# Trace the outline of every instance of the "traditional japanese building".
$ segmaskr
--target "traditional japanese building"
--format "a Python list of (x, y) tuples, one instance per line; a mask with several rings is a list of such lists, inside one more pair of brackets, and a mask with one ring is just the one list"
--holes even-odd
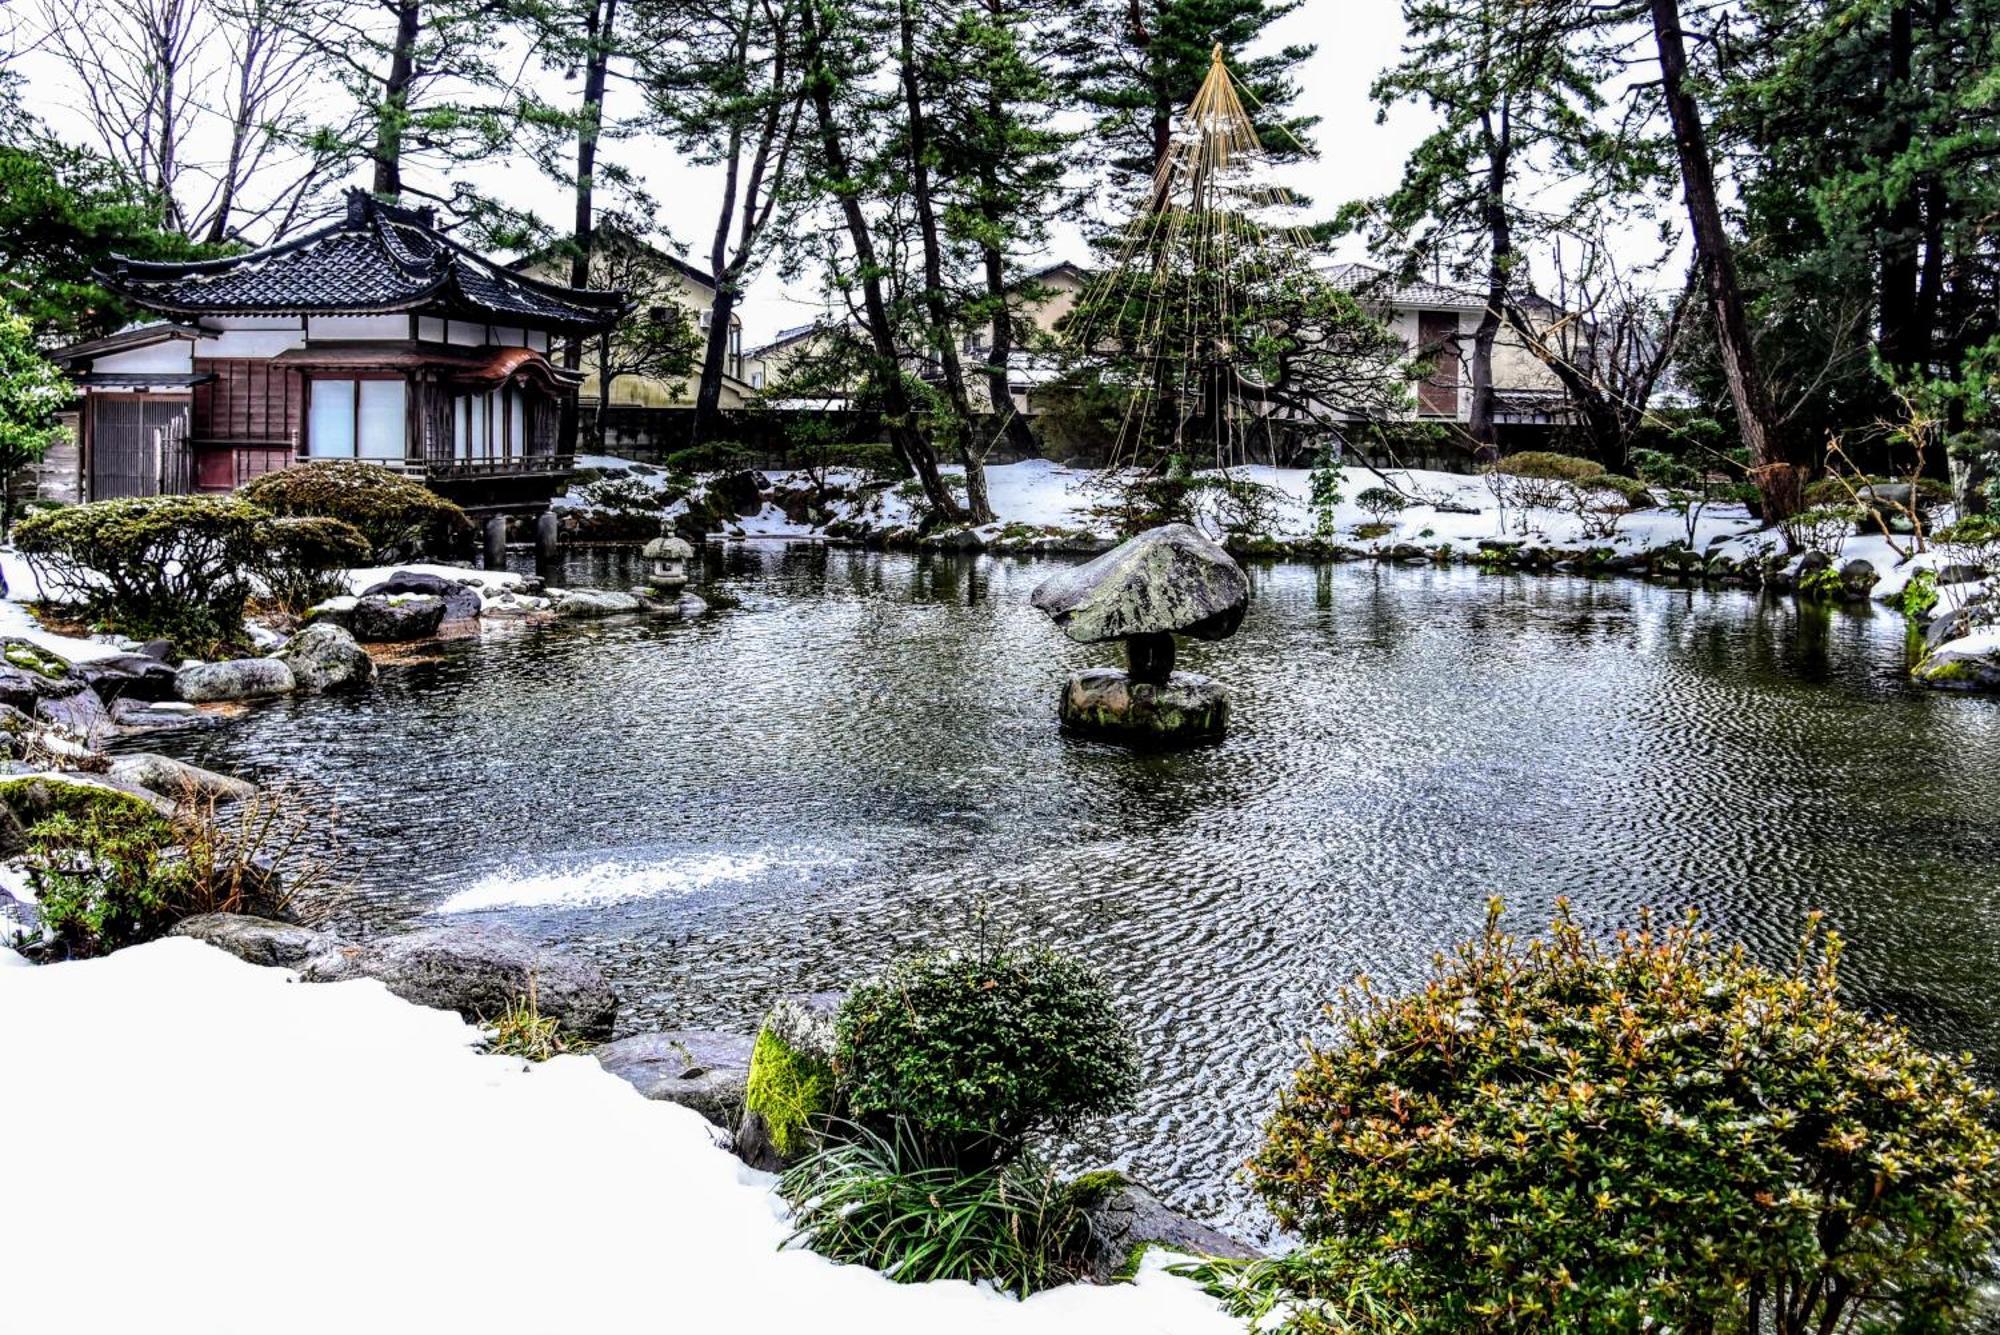
[(80, 385), (81, 490), (89, 498), (232, 489), (253, 477), (307, 459), (359, 458), (411, 473), (471, 509), (495, 512), (543, 507), (572, 462), (557, 452), (560, 406), (581, 381), (548, 356), (556, 339), (606, 331), (626, 313), (623, 293), (574, 289), (507, 269), (440, 233), (432, 210), (395, 207), (353, 190), (341, 219), (293, 239), (241, 255), (197, 263), (142, 262), (117, 257), (99, 277), (122, 298), (165, 317), (59, 353)]

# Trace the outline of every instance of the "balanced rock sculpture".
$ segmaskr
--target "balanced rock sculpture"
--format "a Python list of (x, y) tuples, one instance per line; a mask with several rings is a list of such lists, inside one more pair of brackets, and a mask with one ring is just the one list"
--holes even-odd
[(1074, 640), (1087, 644), (1122, 639), (1127, 651), (1127, 669), (1093, 668), (1074, 674), (1065, 685), (1060, 708), (1062, 725), (1075, 732), (1141, 745), (1177, 745), (1220, 738), (1226, 727), (1229, 699), (1221, 684), (1201, 674), (1174, 671), (1176, 634), (1218, 641), (1235, 632), (1247, 606), (1250, 586), (1242, 570), (1223, 548), (1184, 523), (1149, 529), (1090, 562), (1051, 577), (1036, 589), (1031, 600)]

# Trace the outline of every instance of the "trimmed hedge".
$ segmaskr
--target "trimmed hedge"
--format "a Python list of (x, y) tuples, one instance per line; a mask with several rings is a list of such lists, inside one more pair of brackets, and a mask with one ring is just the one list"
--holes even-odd
[(262, 554), (256, 571), (271, 599), (295, 614), (329, 598), (348, 592), (345, 570), (369, 564), (373, 548), (361, 532), (343, 520), (312, 516), (285, 516), (267, 520), (262, 531)]
[(22, 519), (14, 529), (14, 541), (45, 587), (79, 604), (94, 619), (110, 622), (134, 638), (165, 638), (182, 650), (204, 655), (243, 639), (243, 609), (251, 588), (247, 575), (261, 558), (266, 512), (239, 498), (207, 496), (163, 496), (109, 500), (41, 512)]
[(406, 561), (421, 552), (448, 553), (470, 539), (474, 526), (461, 508), (417, 482), (381, 465), (351, 460), (324, 460), (300, 464), (255, 479), (240, 490), (239, 497), (280, 517), (319, 517), (341, 520), (358, 530), (382, 562)]

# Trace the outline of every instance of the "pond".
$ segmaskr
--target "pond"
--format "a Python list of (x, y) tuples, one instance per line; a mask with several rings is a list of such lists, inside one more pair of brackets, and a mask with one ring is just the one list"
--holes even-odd
[[(1304, 1037), (1328, 1032), (1323, 1006), (1359, 971), (1392, 986), (1420, 979), (1432, 954), (1478, 929), (1489, 895), (1503, 896), (1522, 931), (1544, 923), (1558, 895), (1607, 930), (1647, 907), (1700, 907), (1718, 930), (1783, 960), (1812, 907), (1853, 938), (1849, 978), (1861, 998), (1907, 1016), (1933, 1043), (1974, 1051), (1990, 1079), (2000, 1064), (2000, 702), (1922, 693), (1906, 685), (1902, 621), (1885, 611), (1806, 611), (1787, 598), (1646, 584), (1366, 565), (1254, 567), (1252, 611), (1235, 639), (1187, 648), (1182, 663), (1230, 683), (1238, 712), (1226, 743), (1176, 756), (1139, 756), (1058, 736), (1053, 710), (1065, 674), (1113, 653), (1068, 643), (1027, 602), (1054, 562), (750, 545), (708, 549), (703, 580), (744, 605), (694, 624), (622, 622), (489, 629), (388, 672), (374, 691), (272, 704), (212, 733), (162, 743), (205, 765), (285, 782), (335, 811), (357, 892), (343, 912), (382, 927), (451, 920), (498, 923), (597, 958), (622, 990), (621, 1027), (752, 1027), (776, 993), (837, 987), (900, 951), (982, 930), (1049, 942), (1087, 957), (1115, 982), (1146, 1049), (1145, 1097), (1082, 1152), (1123, 1163), (1183, 1208), (1255, 1238), (1266, 1226), (1238, 1172)], [(570, 579), (630, 582), (602, 561)]]

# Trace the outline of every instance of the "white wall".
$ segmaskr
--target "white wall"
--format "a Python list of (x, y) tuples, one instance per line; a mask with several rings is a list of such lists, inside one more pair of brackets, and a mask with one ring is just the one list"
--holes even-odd
[(411, 317), (406, 314), (395, 314), (349, 316), (315, 315), (307, 319), (307, 337), (313, 340), (405, 340), (411, 337)]
[(191, 364), (193, 341), (181, 338), (170, 338), (157, 343), (93, 358), (89, 369), (95, 372), (137, 373), (191, 373)]

